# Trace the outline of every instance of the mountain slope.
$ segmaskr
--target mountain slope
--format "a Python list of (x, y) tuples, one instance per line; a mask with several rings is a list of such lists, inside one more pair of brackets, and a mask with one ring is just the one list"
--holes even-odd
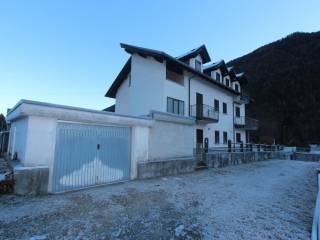
[(229, 62), (228, 65), (233, 65), (237, 71), (246, 71), (249, 82), (247, 88), (252, 96), (256, 101), (247, 108), (247, 113), (260, 121), (261, 127), (257, 134), (256, 140), (262, 142), (274, 139), (279, 143), (288, 144), (305, 145), (309, 143), (320, 143), (320, 32), (313, 33), (294, 33), (282, 39), (264, 46), (256, 50), (249, 54)]

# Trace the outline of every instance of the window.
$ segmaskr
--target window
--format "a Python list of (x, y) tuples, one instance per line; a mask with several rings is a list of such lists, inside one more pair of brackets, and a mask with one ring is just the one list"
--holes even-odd
[(227, 103), (224, 103), (223, 101), (223, 113), (226, 114), (227, 114)]
[(230, 80), (228, 78), (224, 79), (226, 80), (226, 86), (228, 86), (229, 88), (230, 84)]
[(215, 131), (215, 144), (219, 144), (220, 142), (220, 140), (219, 131)]
[(181, 115), (184, 115), (184, 101), (179, 100), (168, 97), (167, 98), (167, 112), (170, 113)]
[(240, 117), (240, 107), (235, 106), (237, 107), (235, 107), (236, 117)]
[(183, 73), (181, 69), (175, 68), (175, 67), (168, 64), (167, 63), (166, 70), (166, 79), (182, 85), (184, 85), (183, 77)]
[(219, 112), (219, 100), (215, 99), (214, 100), (214, 107), (215, 111)]
[(228, 140), (228, 133), (227, 132), (223, 132), (223, 144), (227, 144)]
[(221, 77), (220, 73), (216, 72), (216, 80), (220, 82), (221, 81)]
[(236, 139), (237, 143), (240, 143), (241, 141), (241, 134), (240, 133), (236, 133)]
[(235, 84), (235, 91), (239, 92), (239, 85), (237, 84)]
[(201, 62), (200, 61), (195, 59), (195, 70), (202, 72), (201, 71)]

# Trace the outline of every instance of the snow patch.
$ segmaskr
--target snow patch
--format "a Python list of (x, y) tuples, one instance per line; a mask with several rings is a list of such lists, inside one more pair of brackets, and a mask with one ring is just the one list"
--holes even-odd
[(59, 181), (60, 184), (66, 186), (83, 186), (88, 185), (99, 184), (121, 180), (124, 176), (123, 170), (118, 169), (110, 167), (102, 163), (102, 162), (99, 158), (95, 158), (94, 160), (88, 163), (83, 165), (81, 169), (75, 171), (68, 175), (63, 176)]

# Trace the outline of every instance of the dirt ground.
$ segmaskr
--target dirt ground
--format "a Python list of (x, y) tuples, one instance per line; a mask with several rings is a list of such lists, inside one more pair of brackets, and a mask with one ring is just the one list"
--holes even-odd
[(0, 239), (136, 239), (305, 239), (310, 238), (313, 212), (317, 190), (316, 168), (319, 167), (319, 163), (279, 160), (267, 161), (229, 167), (221, 169), (213, 169), (172, 177), (130, 182), (94, 188), (71, 193), (38, 197), (19, 197), (12, 195), (0, 195)]

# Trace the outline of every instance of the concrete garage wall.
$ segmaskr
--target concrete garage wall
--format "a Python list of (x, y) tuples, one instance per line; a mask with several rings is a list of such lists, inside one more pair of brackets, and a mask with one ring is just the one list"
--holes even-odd
[(47, 166), (51, 164), (53, 160), (54, 150), (55, 145), (56, 125), (56, 119), (34, 116), (30, 116), (28, 123), (28, 134), (26, 148), (26, 160), (24, 163), (25, 166)]
[(149, 128), (146, 127), (136, 126), (132, 128), (132, 146), (131, 167), (131, 179), (136, 179), (138, 175), (138, 171), (137, 166), (138, 162), (143, 162), (147, 160), (148, 158), (148, 150)]
[(17, 153), (19, 159), (23, 163), (27, 161), (26, 158), (27, 135), (28, 133), (28, 122), (29, 118), (28, 117), (24, 117), (19, 119), (11, 124), (11, 128), (9, 138), (8, 152), (12, 158), (14, 154)]
[(131, 155), (131, 179), (137, 178), (137, 162), (148, 160), (148, 141), (149, 129), (152, 124), (151, 119), (125, 116), (99, 111), (65, 106), (24, 100), (21, 100), (6, 117), (11, 123), (10, 142), (13, 150), (18, 152), (20, 164), (15, 167), (14, 174), (17, 194), (33, 193), (42, 194), (44, 189), (51, 189), (55, 146), (56, 127), (58, 121), (74, 123), (79, 123), (91, 125), (114, 126), (123, 126), (132, 128)]
[(193, 138), (194, 130), (194, 120), (188, 117), (178, 116), (171, 114), (157, 112), (153, 112), (152, 115), (153, 120), (153, 124), (149, 131), (149, 154), (148, 161), (164, 161), (170, 158), (184, 157), (193, 155), (194, 137)]

